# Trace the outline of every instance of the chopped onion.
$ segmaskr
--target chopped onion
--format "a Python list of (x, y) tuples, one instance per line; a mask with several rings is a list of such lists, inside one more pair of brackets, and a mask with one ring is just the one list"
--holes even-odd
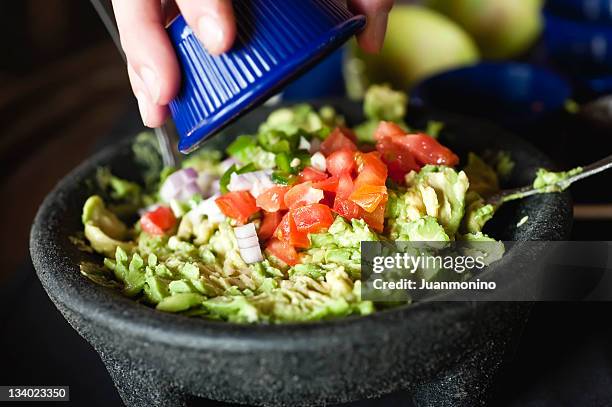
[(326, 159), (324, 155), (320, 152), (316, 152), (311, 158), (311, 163), (312, 167), (320, 171), (326, 171)]
[(177, 197), (180, 200), (188, 200), (194, 196), (195, 195), (200, 195), (203, 193), (202, 192), (198, 185), (196, 181), (192, 181), (192, 182), (182, 186), (181, 190)]
[(218, 206), (215, 201), (219, 196), (219, 194), (216, 194), (201, 202), (193, 209), (189, 213), (189, 215), (195, 223), (194, 217), (207, 216), (208, 220), (214, 223), (218, 223), (222, 221), (226, 218)]
[(198, 172), (193, 168), (189, 167), (176, 172), (176, 174), (180, 174), (180, 175), (183, 179), (185, 183), (187, 183), (198, 178)]
[(181, 186), (182, 188), (182, 183), (180, 183), (180, 179), (170, 176), (163, 184), (160, 190), (160, 196), (164, 202), (169, 202), (177, 196), (180, 192)]
[(299, 166), (301, 162), (301, 161), (298, 157), (294, 158), (293, 159), (290, 163), (290, 167), (295, 168)]
[(311, 145), (311, 144), (305, 137), (301, 136), (300, 137), (299, 144), (298, 148), (303, 150), (310, 151)]
[(230, 181), (227, 187), (228, 190), (234, 192), (243, 191), (247, 191), (251, 189), (253, 184), (254, 180), (251, 173), (240, 174), (232, 173), (230, 177)]
[(208, 197), (215, 193), (214, 186), (215, 181), (218, 181), (218, 177), (210, 172), (201, 172), (197, 179), (197, 183), (204, 197)]
[(242, 164), (238, 160), (232, 157), (229, 157), (221, 162), (220, 164), (220, 168), (222, 172), (226, 172), (232, 165), (240, 166)]
[[(160, 189), (160, 196), (164, 202), (169, 202), (175, 199), (188, 199), (196, 193), (201, 193), (201, 190), (197, 186), (196, 182), (198, 177), (198, 172), (192, 168), (186, 168), (175, 172), (168, 177)], [(184, 197), (186, 194), (192, 194), (185, 198)], [(187, 191), (183, 191), (184, 187)], [(195, 192), (195, 188), (199, 190)]]
[(235, 227), (234, 230), (237, 239), (244, 239), (253, 236), (257, 236), (256, 231), (255, 224), (252, 222), (245, 225), (239, 227)]
[(260, 246), (256, 246), (246, 249), (240, 249), (240, 255), (246, 264), (250, 264), (259, 262), (263, 261), (263, 257)]
[(321, 140), (315, 137), (311, 140), (310, 145), (309, 153), (313, 154), (319, 151), (320, 149), (321, 144)]
[(219, 196), (214, 194), (212, 197), (202, 202), (200, 205), (202, 208), (202, 213), (207, 216), (210, 221), (217, 223), (223, 221), (226, 217), (221, 210), (217, 204), (216, 200)]
[(262, 261), (263, 257), (259, 243), (259, 240), (256, 231), (255, 224), (253, 222), (239, 227), (235, 227), (234, 230), (240, 254), (245, 263), (249, 264)]
[(211, 185), (211, 192), (213, 195), (221, 193), (220, 192), (220, 180), (218, 179), (214, 181), (213, 181)]
[(245, 249), (259, 245), (259, 240), (257, 236), (255, 236), (257, 235), (246, 238), (238, 239), (239, 248), (241, 249)]
[(233, 192), (244, 191), (248, 191), (256, 198), (264, 191), (274, 186), (270, 176), (270, 171), (264, 170), (263, 170), (240, 174), (232, 173), (228, 186), (228, 190)]

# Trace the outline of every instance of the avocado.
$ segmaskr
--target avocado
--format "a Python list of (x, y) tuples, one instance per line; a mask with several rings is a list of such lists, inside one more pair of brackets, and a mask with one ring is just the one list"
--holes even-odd
[(437, 241), (450, 241), (450, 239), (443, 228), (434, 217), (426, 216), (425, 217), (411, 221), (399, 224), (400, 232), (397, 240), (430, 242)]
[(533, 187), (542, 191), (543, 192), (560, 192), (568, 188), (570, 184), (566, 181), (575, 175), (579, 174), (584, 170), (580, 167), (578, 167), (568, 171), (558, 172), (552, 172), (542, 168), (538, 169), (533, 185)]
[[(427, 165), (421, 169), (420, 173), (412, 172), (407, 177), (407, 184), (413, 187), (420, 188), (422, 199), (429, 216), (434, 207), (438, 207), (437, 217), (439, 222), (444, 228), (448, 236), (454, 236), (458, 229), (465, 210), (465, 198), (469, 183), (468, 178), (463, 170), (458, 172), (452, 168), (444, 166), (437, 166)], [(434, 202), (434, 196), (430, 191), (423, 187), (431, 187), (435, 192), (435, 198), (438, 203)], [(424, 190), (428, 192), (423, 194)]]
[(114, 257), (117, 247), (121, 247), (125, 251), (130, 252), (134, 247), (133, 242), (123, 241), (128, 238), (128, 231), (126, 225), (113, 213), (106, 208), (103, 200), (99, 196), (95, 195), (87, 200), (83, 208), (82, 217), (82, 221), (85, 226), (84, 231), (85, 236), (89, 241), (93, 249), (97, 252), (103, 254), (108, 257)]

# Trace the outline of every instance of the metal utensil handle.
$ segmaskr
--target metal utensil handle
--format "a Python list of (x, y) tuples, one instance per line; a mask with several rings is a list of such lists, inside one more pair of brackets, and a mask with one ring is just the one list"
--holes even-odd
[(101, 0), (91, 0), (93, 6), (96, 11), (101, 19), (105, 27), (109, 33), (114, 43), (124, 62), (128, 62), (121, 46), (119, 33), (113, 17), (113, 11), (111, 5), (109, 1)]
[(574, 182), (606, 170), (612, 167), (612, 155), (610, 155), (598, 161), (587, 166), (583, 167), (583, 171), (571, 177), (567, 180), (570, 184)]
[[(91, 0), (93, 6), (103, 22), (123, 60), (127, 63), (126, 57), (121, 46), (119, 33), (113, 17), (113, 11), (109, 1), (101, 0)], [(160, 152), (165, 167), (174, 167), (177, 165), (177, 161), (173, 151), (170, 134), (165, 124), (160, 127), (154, 129), (155, 134), (159, 144)]]
[[(564, 189), (575, 182), (599, 173), (608, 169), (612, 168), (612, 154), (606, 157), (584, 167), (582, 171), (575, 175), (559, 182), (558, 185), (563, 185)], [(538, 189), (533, 188), (533, 185), (530, 185), (522, 187), (502, 191), (486, 200), (487, 202), (496, 205), (513, 200), (527, 197), (542, 192)]]

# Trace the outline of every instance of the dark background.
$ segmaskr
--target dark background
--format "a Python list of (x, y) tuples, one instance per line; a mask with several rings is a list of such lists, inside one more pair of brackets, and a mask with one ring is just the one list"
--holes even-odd
[(0, 254), (4, 264), (0, 269), (0, 284), (27, 258), (29, 226), (37, 208), (45, 195), (59, 179), (91, 153), (94, 142), (108, 132), (131, 101), (128, 82), (123, 63), (89, 1), (83, 0), (0, 0), (0, 15), (3, 21), (0, 25), (0, 171)]
[[(123, 63), (89, 2), (84, 0), (0, 0), (0, 16), (4, 17), (0, 30), (0, 214), (0, 321), (0, 385), (70, 385), (72, 406), (105, 406), (120, 405), (120, 401), (96, 353), (67, 324), (48, 300), (32, 270), (27, 253), (29, 228), (36, 210), (45, 195), (61, 177), (85, 158), (110, 134), (119, 135), (137, 131), (140, 127)], [(493, 404), (506, 406), (612, 406), (612, 307), (607, 303), (549, 303), (536, 306), (515, 356), (500, 374)], [(592, 156), (610, 151), (611, 139), (603, 139), (601, 130), (593, 131), (575, 123), (576, 134), (567, 146), (556, 146), (561, 152), (582, 151), (580, 157), (562, 153), (555, 159), (560, 162)], [(572, 238), (579, 240), (609, 240), (612, 221), (577, 219)], [(593, 181), (573, 191), (578, 203), (609, 203), (610, 181)], [(411, 405), (409, 395), (399, 394), (380, 401), (379, 405)]]

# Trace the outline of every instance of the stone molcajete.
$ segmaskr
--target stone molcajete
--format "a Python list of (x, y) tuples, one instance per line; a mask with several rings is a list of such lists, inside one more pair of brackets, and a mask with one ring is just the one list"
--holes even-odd
[[(50, 298), (68, 321), (99, 353), (126, 404), (132, 406), (181, 406), (196, 403), (198, 398), (259, 405), (311, 405), (337, 403), (373, 397), (403, 389), (411, 391), (418, 406), (484, 406), (497, 370), (517, 340), (529, 313), (530, 304), (517, 302), (427, 302), (393, 308), (364, 317), (354, 317), (327, 322), (279, 325), (237, 325), (162, 313), (122, 296), (119, 292), (97, 285), (79, 273), (79, 263), (94, 256), (78, 250), (68, 238), (82, 229), (80, 213), (84, 201), (91, 191), (90, 180), (99, 165), (108, 166), (119, 176), (138, 180), (139, 172), (131, 157), (130, 139), (95, 155), (62, 180), (41, 206), (31, 233), (31, 254), (39, 277)], [(516, 186), (530, 183), (538, 167), (551, 165), (545, 156), (521, 140), (495, 127), (447, 115), (409, 109), (408, 123), (421, 127), (431, 118), (445, 122), (445, 143), (459, 153), (497, 149), (509, 151), (516, 164), (510, 184)], [(562, 240), (567, 238), (571, 224), (571, 207), (568, 193), (533, 196), (502, 208), (490, 226), (494, 237), (505, 240)], [(231, 136), (254, 130), (270, 110), (262, 107), (236, 123), (207, 146), (219, 148), (231, 141)], [(344, 101), (326, 101), (342, 111), (352, 124), (360, 121), (360, 105)], [(513, 273), (525, 272), (525, 268), (507, 261), (502, 272), (513, 278)], [(527, 214), (530, 222), (517, 229), (516, 224)], [(521, 258), (530, 258), (523, 252)]]

